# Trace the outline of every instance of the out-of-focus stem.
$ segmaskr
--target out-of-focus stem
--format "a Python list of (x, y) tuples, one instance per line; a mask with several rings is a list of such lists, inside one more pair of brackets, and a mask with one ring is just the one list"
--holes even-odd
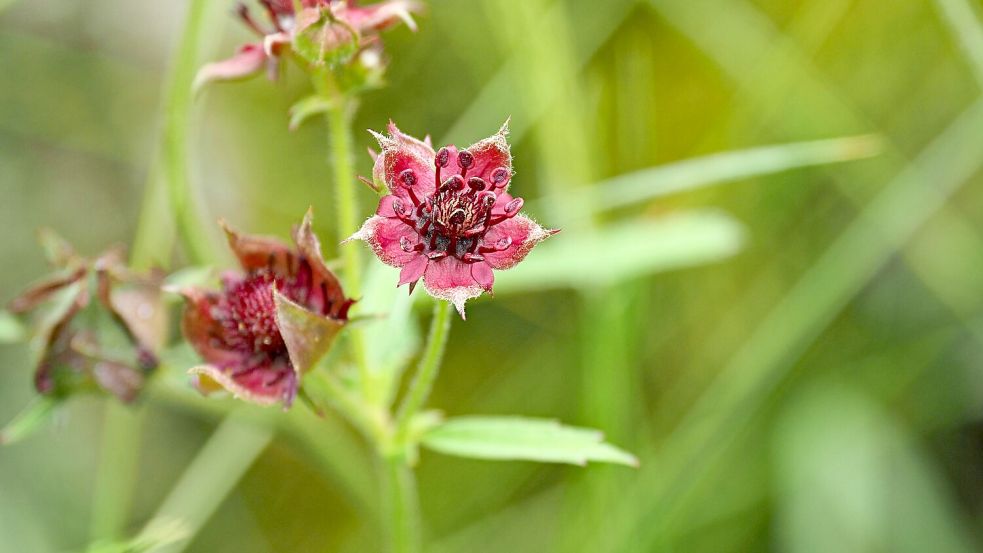
[(105, 407), (98, 469), (96, 475), (90, 524), (90, 535), (93, 540), (115, 540), (120, 538), (126, 526), (132, 498), (132, 494), (138, 471), (140, 433), (142, 425), (142, 411), (125, 406), (114, 400), (107, 400)]
[(382, 473), (380, 479), (382, 487), (385, 516), (388, 522), (387, 533), (388, 549), (390, 553), (418, 553), (421, 549), (421, 539), (419, 511), (415, 477), (412, 470), (402, 457), (385, 457), (380, 459)]
[(197, 53), (204, 29), (206, 0), (190, 0), (184, 30), (176, 55), (168, 87), (165, 93), (162, 159), (161, 165), (177, 230), (187, 254), (193, 263), (199, 264), (213, 258), (208, 234), (203, 225), (203, 219), (194, 206), (191, 185), (188, 175), (188, 131), (193, 94), (192, 85), (197, 66)]
[[(199, 43), (205, 27), (207, 1), (191, 0), (188, 6), (184, 29), (172, 62), (172, 70), (163, 100), (164, 123), (161, 131), (160, 149), (150, 168), (131, 259), (134, 268), (144, 269), (152, 265), (168, 265), (173, 244), (173, 228), (169, 219), (173, 217), (191, 258), (198, 262), (206, 259), (208, 249), (207, 236), (200, 233), (200, 223), (190, 205), (187, 174), (187, 131), (191, 99), (191, 86), (196, 66)], [(110, 400), (106, 404), (98, 471), (96, 477), (89, 531), (93, 540), (118, 539), (126, 525), (132, 494), (138, 471), (141, 414)]]
[(437, 301), (425, 350), (418, 367), (414, 378), (399, 410), (396, 419), (395, 433), (396, 445), (403, 444), (414, 416), (425, 404), (432, 390), (442, 360), (450, 330), (451, 314), (453, 310), (450, 302)]

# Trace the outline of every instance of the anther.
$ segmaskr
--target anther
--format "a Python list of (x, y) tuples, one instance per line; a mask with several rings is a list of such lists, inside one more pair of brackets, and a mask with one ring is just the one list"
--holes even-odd
[(417, 181), (415, 174), (411, 169), (406, 169), (399, 174), (399, 179), (401, 183), (405, 186), (409, 188), (413, 187)]
[(472, 177), (468, 179), (467, 185), (474, 191), (477, 192), (484, 190), (487, 184), (484, 180), (479, 177)]
[(461, 191), (465, 186), (464, 178), (459, 175), (453, 175), (444, 182), (440, 188), (453, 191)]
[(484, 207), (489, 208), (494, 205), (497, 198), (493, 191), (486, 191), (479, 195), (479, 201)]
[(497, 188), (507, 181), (510, 175), (509, 170), (504, 167), (499, 167), (494, 170), (491, 175), (491, 181)]
[(524, 199), (520, 197), (514, 199), (505, 206), (505, 214), (509, 217), (513, 216), (519, 212), (524, 204)]
[(464, 209), (458, 208), (453, 211), (448, 220), (450, 224), (456, 225), (460, 225), (465, 221), (466, 215)]
[(400, 236), (400, 246), (403, 251), (409, 253), (422, 251), (424, 246), (422, 243), (412, 244), (409, 239), (405, 236)]
[(405, 209), (402, 202), (399, 198), (394, 198), (392, 205), (394, 212), (398, 215), (405, 215)]
[(462, 261), (472, 263), (483, 261), (485, 260), (484, 256), (478, 254), (467, 252), (469, 253), (464, 253), (462, 257), (461, 256)]
[(465, 150), (458, 153), (458, 163), (462, 170), (462, 175), (469, 169), (473, 166), (475, 160), (473, 154)]
[(444, 147), (439, 150), (436, 154), (435, 159), (435, 163), (437, 167), (442, 168), (446, 167), (448, 165), (450, 152), (448, 148)]

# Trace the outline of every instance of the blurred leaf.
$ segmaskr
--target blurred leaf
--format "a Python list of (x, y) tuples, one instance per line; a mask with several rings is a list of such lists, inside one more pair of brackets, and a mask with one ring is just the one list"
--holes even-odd
[(630, 205), (666, 195), (756, 176), (776, 173), (804, 167), (842, 162), (872, 157), (881, 152), (882, 140), (876, 134), (769, 146), (721, 153), (686, 160), (631, 173), (612, 178), (585, 189), (580, 193), (589, 196), (589, 204), (598, 210), (611, 209)]
[(980, 24), (978, 17), (974, 10), (973, 5), (969, 0), (934, 0), (942, 14), (944, 19), (959, 42), (970, 65), (978, 84), (983, 85), (983, 28)]
[(579, 235), (561, 233), (540, 245), (515, 269), (497, 274), (495, 293), (505, 294), (559, 288), (592, 288), (654, 273), (716, 261), (733, 255), (741, 249), (744, 229), (731, 216), (715, 211), (694, 211), (675, 214), (657, 219), (639, 219), (616, 223), (593, 232)]
[(45, 396), (39, 396), (0, 431), (0, 445), (10, 445), (24, 438), (37, 431), (49, 421), (54, 413), (54, 409), (57, 403), (55, 399)]
[(0, 310), (0, 343), (15, 343), (23, 340), (27, 337), (27, 332), (23, 324), (19, 321), (17, 317), (5, 310)]
[(295, 130), (299, 128), (302, 123), (312, 116), (325, 113), (333, 107), (334, 103), (328, 98), (319, 94), (313, 94), (298, 101), (290, 107), (290, 121), (289, 126), (290, 130)]
[(491, 460), (523, 460), (584, 465), (589, 461), (605, 462), (635, 466), (639, 463), (634, 456), (611, 445), (603, 442), (603, 434), (595, 430), (564, 426), (552, 420), (505, 416), (501, 417), (470, 416), (451, 419), (426, 433), (422, 443), (430, 449), (450, 455)]

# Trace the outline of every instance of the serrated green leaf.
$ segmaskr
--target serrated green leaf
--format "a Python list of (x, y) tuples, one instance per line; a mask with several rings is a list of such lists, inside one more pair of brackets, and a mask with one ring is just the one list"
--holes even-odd
[(524, 261), (513, 269), (496, 274), (495, 293), (500, 294), (516, 293), (561, 288), (593, 288), (659, 272), (718, 261), (736, 254), (742, 246), (744, 231), (739, 223), (725, 213), (713, 211), (694, 211), (676, 214), (657, 219), (637, 219), (613, 225), (584, 235), (560, 234), (537, 246)]
[(488, 460), (522, 460), (583, 465), (591, 461), (637, 466), (639, 461), (632, 455), (604, 442), (602, 433), (595, 430), (566, 426), (552, 420), (508, 416), (498, 417), (471, 416), (451, 419), (435, 427), (424, 435), (422, 444), (432, 450), (451, 455)]
[(289, 129), (292, 131), (298, 129), (303, 122), (313, 116), (325, 113), (334, 107), (335, 103), (330, 99), (324, 96), (318, 94), (314, 94), (298, 101), (290, 107), (290, 118)]
[(17, 317), (5, 310), (0, 310), (0, 343), (15, 343), (23, 340), (27, 337), (27, 332), (23, 324), (19, 321)]

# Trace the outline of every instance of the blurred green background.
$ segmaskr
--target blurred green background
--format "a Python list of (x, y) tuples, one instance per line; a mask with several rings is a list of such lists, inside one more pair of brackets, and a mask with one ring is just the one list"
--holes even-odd
[[(471, 303), (468, 322), (455, 321), (449, 351), (431, 404), (450, 414), (524, 414), (603, 429), (610, 441), (640, 455), (641, 469), (469, 461), (424, 451), (418, 470), (429, 552), (969, 552), (983, 549), (983, 101), (983, 29), (976, 0), (431, 0), (416, 35), (402, 27), (386, 35), (389, 87), (365, 95), (355, 124), (360, 151), (391, 117), (407, 132), (464, 145), (490, 134), (511, 114), (517, 174), (511, 186), (541, 223), (566, 230), (510, 273), (500, 274), (498, 295)], [(0, 0), (0, 300), (6, 301), (46, 270), (35, 229), (50, 225), (87, 253), (132, 240), (159, 133), (161, 92), (187, 3), (113, 0)], [(54, 427), (0, 451), (0, 552), (82, 551), (109, 523), (133, 535), (149, 520), (216, 427), (229, 402), (205, 402), (177, 389), (149, 395), (134, 412), (110, 412), (117, 438), (139, 444), (136, 473), (126, 472), (126, 451), (106, 450), (105, 399), (76, 398), (60, 413)], [(219, 447), (211, 452), (217, 473), (187, 490), (197, 506), (214, 502), (185, 550), (197, 552), (366, 552), (380, 549), (372, 463), (355, 434), (336, 420), (250, 409), (244, 425), (223, 434), (230, 442), (278, 418), (274, 439), (252, 439), (258, 458)], [(223, 216), (244, 230), (283, 235), (311, 203), (328, 258), (337, 254), (326, 130), (316, 121), (290, 133), (286, 109), (308, 93), (305, 79), (294, 70), (276, 85), (263, 79), (213, 86), (197, 98), (191, 123), (191, 178), (209, 222)], [(33, 396), (27, 347), (0, 348), (0, 422), (11, 419)], [(232, 2), (211, 1), (201, 62), (223, 58), (249, 36), (231, 15)], [(133, 490), (132, 506), (106, 505), (105, 487)], [(368, 154), (358, 156), (359, 173), (370, 174)], [(370, 191), (360, 190), (366, 216), (372, 211)], [(233, 491), (210, 496), (226, 480)]]

